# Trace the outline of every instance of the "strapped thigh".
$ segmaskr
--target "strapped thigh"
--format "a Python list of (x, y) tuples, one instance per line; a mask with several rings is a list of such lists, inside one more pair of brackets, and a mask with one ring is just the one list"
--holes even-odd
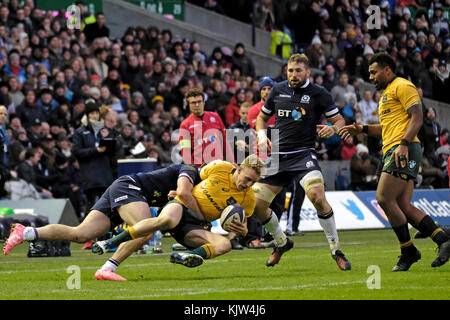
[(299, 183), (303, 189), (304, 189), (306, 194), (307, 194), (310, 189), (314, 187), (318, 187), (320, 186), (324, 187), (324, 180), (321, 171), (317, 170), (313, 170), (306, 174), (299, 182)]
[(265, 184), (258, 182), (256, 182), (252, 187), (253, 190), (256, 198), (260, 199), (269, 203), (271, 203), (276, 196), (278, 194), (269, 189)]

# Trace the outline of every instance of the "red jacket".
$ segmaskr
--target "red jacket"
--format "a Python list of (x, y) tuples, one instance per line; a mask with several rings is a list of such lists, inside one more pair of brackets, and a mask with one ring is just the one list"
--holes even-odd
[(228, 127), (230, 126), (240, 119), (240, 115), (239, 114), (240, 108), (237, 101), (236, 97), (233, 96), (230, 101), (229, 105), (226, 108), (225, 112), (225, 116), (226, 126)]
[(449, 188), (450, 186), (450, 157), (447, 161), (447, 170), (449, 177)]
[(183, 159), (185, 164), (193, 164), (200, 166), (204, 163), (210, 162), (214, 160), (225, 160), (234, 163), (234, 157), (231, 148), (226, 139), (226, 129), (219, 115), (215, 112), (205, 111), (202, 117), (197, 117), (191, 114), (180, 124), (179, 142)]
[[(248, 120), (249, 124), (252, 129), (255, 129), (256, 122), (256, 118), (257, 118), (264, 104), (262, 101), (260, 101), (252, 106), (249, 110), (248, 115)], [(275, 115), (274, 115), (269, 119), (268, 124), (269, 127), (274, 127), (275, 121)]]
[(356, 154), (357, 150), (355, 145), (354, 144), (348, 145), (350, 144), (343, 143), (342, 149), (341, 152), (341, 160), (351, 160), (353, 155)]

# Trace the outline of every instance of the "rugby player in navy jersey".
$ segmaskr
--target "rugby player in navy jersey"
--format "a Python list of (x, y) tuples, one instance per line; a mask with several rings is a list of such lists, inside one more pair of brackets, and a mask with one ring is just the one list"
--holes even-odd
[[(274, 238), (276, 246), (266, 265), (273, 266), (277, 264), (284, 253), (293, 247), (293, 241), (284, 234), (275, 215), (269, 210), (269, 206), (277, 194), (289, 183), (294, 179), (305, 191), (308, 198), (316, 208), (320, 224), (324, 231), (330, 246), (332, 256), (341, 270), (351, 270), (351, 265), (340, 248), (333, 211), (325, 196), (324, 181), (315, 152), (315, 145), (316, 133), (322, 138), (327, 138), (339, 132), (339, 129), (345, 125), (345, 121), (334, 104), (330, 93), (323, 87), (309, 82), (310, 72), (307, 55), (302, 54), (293, 54), (288, 61), (287, 72), (287, 80), (274, 85), (256, 121), (256, 129), (258, 137), (258, 144), (261, 149), (271, 150), (272, 146), (277, 146), (278, 171), (263, 178), (253, 186), (256, 198), (255, 214)], [(270, 141), (266, 134), (267, 122), (275, 114), (275, 124), (274, 129), (278, 131), (278, 141)], [(323, 114), (333, 126), (319, 124)], [(275, 158), (273, 153), (271, 157), (273, 163)], [(271, 163), (269, 168), (276, 164)]]
[[(174, 164), (169, 167), (154, 171), (123, 176), (114, 181), (92, 208), (90, 212), (80, 225), (75, 227), (59, 224), (52, 224), (39, 228), (26, 227), (17, 223), (12, 229), (4, 250), (6, 256), (12, 249), (24, 241), (43, 240), (67, 240), (82, 243), (104, 235), (118, 225), (124, 222), (131, 226), (144, 219), (152, 217), (149, 207), (162, 207), (169, 201), (168, 195), (171, 190), (176, 190), (177, 195), (181, 198), (186, 207), (195, 212), (200, 220), (204, 219), (197, 202), (192, 195), (193, 186), (201, 182), (197, 167), (190, 165)], [(114, 254), (95, 275), (96, 280), (127, 280), (114, 272), (119, 264), (135, 251), (154, 234), (148, 236), (123, 243)]]

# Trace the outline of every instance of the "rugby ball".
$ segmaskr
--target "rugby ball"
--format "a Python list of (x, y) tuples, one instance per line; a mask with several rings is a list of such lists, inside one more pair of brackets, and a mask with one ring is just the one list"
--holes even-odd
[(231, 223), (235, 221), (243, 223), (245, 216), (245, 212), (242, 206), (241, 206), (237, 204), (233, 204), (228, 206), (222, 211), (220, 219), (220, 224), (222, 228), (226, 231), (229, 231), (228, 228)]

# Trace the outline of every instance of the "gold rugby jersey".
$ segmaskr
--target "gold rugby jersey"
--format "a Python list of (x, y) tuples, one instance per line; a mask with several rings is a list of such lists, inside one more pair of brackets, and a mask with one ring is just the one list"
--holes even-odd
[[(208, 222), (213, 221), (219, 218), (222, 212), (227, 206), (235, 203), (240, 205), (244, 208), (246, 217), (252, 216), (256, 203), (255, 196), (252, 187), (242, 191), (238, 190), (232, 179), (232, 175), (236, 169), (234, 165), (226, 161), (216, 160), (201, 168), (200, 173), (201, 182), (194, 187), (192, 194), (196, 199), (203, 214)], [(181, 202), (179, 198), (175, 198)]]
[[(397, 77), (392, 81), (391, 81), (382, 93), (378, 107), (378, 112), (381, 128), (382, 126), (382, 137), (383, 145), (382, 150), (383, 154), (395, 144), (399, 144), (405, 133), (410, 120), (410, 119), (406, 110), (412, 106), (420, 102), (420, 98), (416, 88), (413, 83), (401, 77)], [(416, 135), (413, 142), (420, 142)]]

